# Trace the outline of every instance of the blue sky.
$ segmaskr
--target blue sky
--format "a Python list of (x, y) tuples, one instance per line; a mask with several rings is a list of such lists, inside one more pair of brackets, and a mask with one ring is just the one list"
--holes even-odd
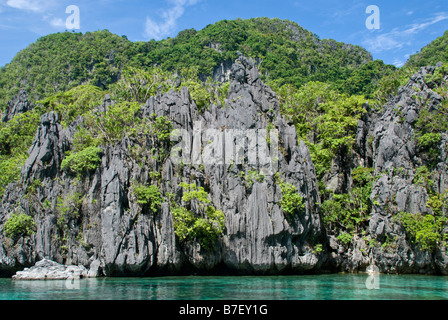
[[(201, 29), (220, 20), (241, 18), (264, 17), (288, 19), (319, 35), (321, 39), (329, 38), (348, 43), (360, 45), (370, 51), (375, 59), (380, 59), (387, 63), (401, 66), (409, 56), (448, 30), (448, 0), (408, 0), (404, 1), (368, 0), (347, 0), (343, 1), (317, 0), (310, 1), (292, 0), (285, 1), (277, 0), (152, 0), (148, 1), (102, 0), (97, 1), (79, 0), (0, 0), (0, 67), (10, 62), (16, 53), (36, 41), (39, 37), (66, 30), (66, 21), (72, 13), (66, 13), (66, 9), (70, 4), (79, 7), (80, 32), (93, 31), (107, 29), (119, 35), (126, 35), (130, 41), (144, 41), (176, 36), (179, 31), (189, 28)], [(370, 5), (376, 5), (379, 10), (379, 29), (367, 29), (366, 22), (372, 13), (366, 13), (366, 8)]]

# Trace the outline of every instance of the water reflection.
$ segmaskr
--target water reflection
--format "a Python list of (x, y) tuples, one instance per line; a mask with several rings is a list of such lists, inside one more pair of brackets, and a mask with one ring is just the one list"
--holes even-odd
[(118, 300), (204, 300), (209, 299), (232, 300), (337, 300), (401, 299), (405, 300), (416, 299), (448, 299), (448, 277), (409, 275), (378, 275), (379, 281), (377, 290), (370, 290), (367, 285), (369, 274), (337, 274), (335, 275), (248, 277), (171, 277), (149, 278), (107, 278), (74, 280), (22, 281), (7, 279), (0, 279), (0, 300), (7, 300)]

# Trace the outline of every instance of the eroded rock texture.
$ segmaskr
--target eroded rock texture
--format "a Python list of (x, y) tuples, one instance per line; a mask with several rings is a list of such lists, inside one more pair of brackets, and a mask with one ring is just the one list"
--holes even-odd
[[(225, 63), (214, 73), (217, 78), (231, 81), (227, 99), (199, 110), (187, 88), (152, 97), (141, 108), (140, 117), (152, 122), (155, 117), (167, 117), (180, 134), (175, 137), (169, 154), (163, 155), (159, 145), (151, 140), (142, 145), (137, 139), (126, 136), (119, 142), (102, 146), (101, 165), (95, 170), (78, 178), (61, 170), (61, 163), (72, 144), (77, 126), (82, 126), (84, 120), (79, 118), (64, 130), (55, 112), (43, 115), (19, 182), (9, 185), (5, 192), (0, 210), (0, 271), (2, 275), (10, 275), (45, 258), (59, 263), (87, 267), (90, 275), (127, 276), (198, 273), (269, 274), (315, 272), (362, 271), (374, 262), (382, 272), (415, 273), (448, 273), (446, 248), (440, 246), (431, 252), (423, 250), (409, 240), (403, 227), (394, 217), (400, 212), (420, 214), (432, 213), (428, 205), (428, 189), (415, 181), (416, 171), (431, 160), (436, 170), (432, 170), (433, 192), (442, 193), (448, 188), (447, 148), (448, 134), (442, 133), (435, 160), (418, 148), (415, 138), (416, 125), (422, 110), (435, 111), (443, 100), (425, 81), (425, 76), (433, 74), (436, 67), (422, 68), (384, 107), (381, 112), (370, 110), (359, 120), (355, 145), (351, 153), (334, 159), (332, 169), (324, 182), (336, 193), (350, 192), (352, 182), (351, 171), (360, 165), (374, 169), (375, 180), (371, 195), (373, 207), (365, 234), (354, 238), (349, 246), (343, 246), (334, 235), (329, 235), (322, 224), (321, 201), (314, 166), (308, 149), (302, 141), (297, 141), (296, 129), (280, 115), (280, 107), (275, 93), (262, 82), (253, 60), (241, 56), (232, 64)], [(211, 205), (225, 214), (225, 230), (209, 249), (196, 241), (180, 241), (176, 234), (171, 203), (182, 198), (181, 182), (194, 183), (208, 193)], [(23, 211), (32, 216), (37, 226), (36, 234), (15, 241), (6, 238), (3, 229), (8, 218), (17, 211)], [(134, 180), (146, 185), (154, 182), (154, 173), (159, 174), (158, 183), (163, 201), (155, 212), (137, 202), (132, 187)], [(294, 186), (303, 198), (304, 204), (295, 215), (287, 215), (279, 203), (283, 196), (279, 180)], [(5, 119), (30, 107), (23, 94), (16, 102), (12, 103)], [(106, 96), (104, 104), (98, 107), (98, 117), (114, 103)], [(64, 217), (58, 204), (65, 201), (72, 207)], [(29, 185), (38, 178), (42, 186), (29, 193)]]
[[(83, 265), (94, 274), (113, 276), (126, 275), (205, 273), (267, 274), (272, 273), (318, 271), (325, 258), (312, 251), (315, 245), (322, 242), (323, 235), (319, 213), (320, 200), (314, 167), (308, 150), (304, 143), (297, 140), (295, 128), (287, 123), (280, 115), (279, 104), (274, 92), (261, 81), (254, 62), (241, 56), (232, 66), (230, 73), (231, 84), (225, 105), (212, 105), (200, 113), (187, 88), (150, 98), (141, 110), (141, 115), (149, 121), (153, 115), (168, 117), (175, 128), (190, 133), (182, 143), (187, 144), (192, 152), (182, 156), (182, 163), (169, 156), (161, 163), (141, 164), (133, 157), (130, 151), (136, 142), (127, 137), (118, 143), (103, 147), (101, 165), (93, 172), (78, 179), (61, 171), (60, 164), (72, 142), (76, 126), (83, 124), (81, 118), (64, 130), (54, 112), (44, 115), (22, 172), (22, 180), (8, 187), (2, 202), (0, 226), (19, 208), (32, 215), (37, 225), (37, 231), (33, 236), (14, 242), (0, 233), (0, 268), (5, 275), (28, 267), (45, 258), (69, 265)], [(166, 195), (170, 193), (179, 196), (182, 180), (205, 188), (214, 207), (225, 213), (225, 231), (210, 249), (206, 249), (197, 242), (180, 243), (174, 231), (173, 217)], [(165, 200), (156, 213), (146, 209), (135, 201), (130, 185), (136, 180), (146, 183), (150, 180), (148, 171), (158, 171), (161, 177), (160, 189)], [(295, 186), (304, 199), (304, 206), (296, 215), (286, 216), (279, 204), (283, 194), (277, 182), (278, 178)], [(75, 213), (65, 217), (64, 226), (59, 225), (61, 214), (57, 209), (58, 198), (74, 199), (81, 196), (82, 200)], [(42, 186), (32, 194), (27, 193), (27, 185), (35, 179), (40, 179)], [(255, 150), (268, 154), (250, 161), (248, 154)], [(271, 132), (277, 133), (269, 148), (266, 137)], [(248, 171), (257, 173), (258, 179), (248, 181)], [(278, 152), (272, 154), (275, 139)]]

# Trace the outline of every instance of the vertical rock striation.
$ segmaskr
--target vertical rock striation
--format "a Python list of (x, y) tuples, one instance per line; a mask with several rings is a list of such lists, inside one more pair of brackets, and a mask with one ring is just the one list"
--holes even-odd
[[(241, 56), (232, 64), (224, 63), (214, 76), (231, 81), (227, 98), (200, 111), (187, 88), (152, 97), (141, 107), (140, 116), (149, 122), (162, 115), (171, 121), (173, 129), (171, 153), (158, 160), (139, 161), (132, 150), (139, 142), (127, 136), (115, 143), (102, 146), (101, 165), (77, 178), (60, 169), (67, 150), (71, 150), (76, 128), (84, 123), (81, 117), (64, 129), (54, 112), (43, 115), (20, 180), (6, 187), (0, 210), (0, 275), (10, 275), (45, 259), (68, 265), (78, 265), (87, 267), (89, 276), (133, 276), (194, 273), (271, 274), (340, 271), (364, 271), (367, 265), (375, 263), (381, 272), (414, 273), (448, 273), (448, 256), (444, 247), (440, 246), (431, 251), (423, 250), (410, 240), (403, 226), (396, 218), (401, 211), (416, 214), (434, 214), (427, 204), (431, 192), (442, 193), (448, 189), (447, 147), (448, 135), (442, 132), (435, 159), (429, 159), (427, 153), (420, 150), (415, 138), (417, 122), (422, 112), (438, 110), (443, 100), (426, 82), (426, 76), (434, 74), (436, 67), (423, 68), (378, 112), (369, 111), (359, 120), (355, 145), (350, 155), (335, 159), (333, 169), (327, 177), (335, 192), (349, 192), (352, 184), (351, 171), (359, 165), (373, 168), (375, 177), (371, 195), (373, 206), (365, 236), (354, 239), (349, 247), (342, 246), (333, 235), (329, 237), (321, 222), (321, 203), (314, 165), (307, 147), (303, 141), (298, 141), (295, 127), (280, 115), (280, 107), (275, 93), (262, 82), (253, 60)], [(183, 198), (182, 182), (203, 187), (212, 207), (224, 213), (225, 228), (209, 249), (196, 240), (182, 241), (177, 234), (172, 203)], [(12, 240), (5, 236), (4, 225), (11, 215), (22, 211), (33, 217), (37, 229), (33, 236)], [(162, 197), (161, 205), (154, 211), (137, 202), (133, 187), (135, 180), (144, 184), (152, 183), (154, 172), (161, 176), (158, 184)], [(293, 186), (304, 200), (294, 214), (287, 214), (282, 207), (282, 184)], [(417, 171), (431, 161), (433, 169), (431, 177), (432, 191), (416, 181)], [(23, 95), (5, 117), (29, 108)], [(151, 149), (161, 154), (160, 146), (149, 140), (141, 153), (153, 155)], [(100, 117), (113, 103), (108, 95), (97, 111)], [(37, 179), (41, 185), (30, 193), (30, 187)], [(376, 244), (366, 244), (366, 237), (373, 239)], [(61, 203), (69, 208), (62, 214)]]
[[(298, 142), (295, 129), (280, 116), (280, 108), (275, 93), (261, 81), (253, 60), (240, 56), (230, 69), (230, 88), (225, 104), (209, 105), (207, 110), (199, 111), (187, 88), (150, 98), (141, 110), (142, 117), (150, 119), (153, 115), (168, 117), (176, 130), (184, 130), (186, 139), (180, 144), (191, 146), (178, 162), (173, 156), (167, 158), (157, 169), (163, 179), (160, 187), (164, 201), (156, 213), (143, 209), (135, 200), (131, 185), (133, 180), (148, 181), (149, 166), (139, 165), (129, 151), (134, 142), (127, 137), (115, 144), (104, 146), (100, 167), (77, 180), (59, 168), (66, 151), (70, 149), (76, 126), (83, 124), (81, 118), (64, 130), (53, 112), (44, 115), (22, 172), (22, 180), (8, 187), (2, 200), (0, 230), (11, 214), (20, 209), (33, 216), (37, 226), (35, 235), (15, 243), (0, 233), (0, 269), (6, 274), (29, 267), (43, 258), (70, 265), (82, 265), (90, 269), (91, 274), (115, 276), (158, 274), (205, 273), (267, 274), (272, 273), (317, 271), (323, 258), (314, 252), (313, 247), (322, 241), (322, 232), (319, 214), (319, 193), (314, 167), (308, 150), (303, 142)], [(181, 195), (180, 182), (195, 183), (206, 190), (213, 206), (225, 214), (225, 230), (211, 249), (205, 249), (198, 241), (180, 242), (175, 233), (173, 217), (167, 194)], [(279, 179), (294, 186), (303, 197), (304, 205), (296, 215), (286, 216), (279, 203), (282, 198), (282, 191), (278, 184)], [(75, 214), (66, 218), (66, 224), (62, 229), (58, 222), (61, 215), (57, 208), (58, 200), (79, 194), (83, 196)], [(38, 178), (43, 186), (31, 195), (27, 193), (27, 186)], [(254, 151), (257, 156), (251, 162)]]

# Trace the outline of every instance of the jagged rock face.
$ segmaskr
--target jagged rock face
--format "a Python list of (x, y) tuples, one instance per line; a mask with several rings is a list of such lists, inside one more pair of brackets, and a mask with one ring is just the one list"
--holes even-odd
[[(415, 74), (405, 86), (400, 88), (397, 94), (385, 105), (383, 113), (360, 122), (358, 133), (358, 150), (363, 150), (364, 161), (372, 165), (378, 178), (373, 187), (371, 198), (374, 202), (373, 211), (370, 218), (369, 231), (374, 238), (383, 242), (387, 239), (394, 239), (393, 247), (386, 250), (382, 248), (374, 248), (371, 257), (379, 267), (382, 272), (403, 273), (447, 273), (447, 253), (438, 249), (431, 253), (421, 251), (407, 240), (403, 227), (392, 218), (399, 212), (420, 213), (432, 213), (426, 204), (429, 196), (425, 188), (415, 183), (414, 179), (417, 169), (426, 163), (423, 153), (418, 151), (415, 138), (415, 125), (422, 110), (436, 108), (443, 99), (427, 85), (424, 80), (426, 75), (434, 73), (436, 67), (425, 67)], [(448, 136), (444, 132), (441, 142), (435, 167), (438, 174), (432, 176), (436, 192), (443, 193), (448, 187), (448, 181), (447, 152), (446, 148)]]
[(52, 112), (43, 115), (40, 120), (41, 125), (39, 127), (32, 145), (28, 152), (30, 155), (22, 169), (22, 182), (31, 181), (37, 179), (54, 178), (60, 169), (61, 163), (66, 151), (69, 150), (69, 141), (67, 136), (70, 132), (64, 132), (56, 113)]
[(24, 113), (32, 109), (33, 109), (34, 105), (28, 101), (28, 97), (26, 91), (24, 90), (20, 90), (20, 91), (16, 98), (8, 102), (3, 117), (3, 122), (7, 122), (11, 120), (15, 115), (22, 113)]
[[(334, 159), (334, 168), (325, 179), (336, 192), (349, 192), (352, 183), (350, 172), (359, 165), (374, 168), (376, 177), (372, 190), (371, 198), (374, 204), (366, 234), (380, 243), (393, 242), (390, 246), (370, 246), (360, 237), (354, 239), (349, 247), (343, 247), (333, 235), (327, 235), (321, 224), (319, 191), (313, 162), (305, 143), (297, 140), (296, 129), (280, 115), (279, 103), (274, 92), (261, 81), (253, 60), (240, 56), (235, 63), (222, 65), (214, 76), (231, 81), (225, 104), (218, 102), (200, 111), (190, 96), (188, 88), (150, 98), (141, 109), (141, 116), (149, 121), (154, 115), (168, 117), (178, 134), (174, 136), (171, 154), (161, 163), (142, 164), (133, 157), (131, 150), (136, 142), (128, 137), (112, 145), (103, 146), (101, 165), (94, 171), (78, 179), (61, 171), (61, 163), (73, 140), (76, 127), (84, 125), (82, 117), (63, 130), (55, 113), (43, 115), (19, 182), (8, 186), (5, 191), (0, 210), (0, 275), (10, 275), (44, 258), (69, 265), (82, 265), (89, 269), (89, 275), (130, 276), (194, 273), (274, 274), (291, 272), (364, 271), (373, 261), (381, 272), (402, 273), (448, 273), (448, 256), (446, 249), (440, 248), (432, 252), (422, 251), (407, 239), (403, 226), (393, 218), (400, 212), (432, 213), (426, 205), (429, 196), (427, 190), (414, 182), (416, 172), (427, 160), (417, 147), (414, 136), (419, 115), (426, 108), (437, 108), (443, 99), (424, 82), (425, 75), (434, 73), (435, 67), (422, 68), (385, 106), (381, 113), (369, 111), (359, 120), (355, 146), (351, 153)], [(213, 206), (225, 214), (225, 230), (210, 250), (202, 247), (198, 241), (181, 242), (176, 234), (173, 214), (168, 194), (180, 198), (182, 194), (181, 182), (194, 183), (205, 188)], [(138, 204), (132, 191), (132, 181), (149, 182), (150, 171), (160, 173), (160, 189), (165, 200), (156, 213), (145, 210)], [(15, 242), (5, 237), (3, 230), (5, 222), (18, 208), (33, 216), (37, 229), (34, 235)], [(443, 133), (433, 176), (434, 191), (443, 193), (448, 187), (448, 135)], [(304, 208), (290, 217), (283, 212), (280, 202), (283, 196), (277, 178), (294, 186), (304, 198)], [(84, 194), (77, 214), (67, 218), (62, 227), (57, 205), (62, 197)], [(26, 189), (34, 179), (41, 179), (42, 187), (31, 195)], [(97, 112), (105, 112), (114, 102), (107, 96)], [(314, 251), (315, 244), (323, 244), (324, 253)], [(261, 179), (248, 179), (248, 172), (256, 173)]]
[[(0, 217), (0, 269), (6, 274), (30, 265), (43, 258), (70, 265), (82, 265), (91, 269), (92, 274), (119, 275), (173, 274), (192, 272), (226, 272), (243, 274), (317, 271), (323, 263), (322, 257), (313, 252), (313, 245), (323, 242), (319, 209), (320, 200), (314, 167), (308, 150), (303, 142), (298, 142), (295, 129), (280, 116), (279, 103), (270, 88), (263, 84), (253, 61), (240, 56), (230, 70), (231, 83), (226, 104), (210, 105), (207, 110), (199, 111), (187, 88), (150, 98), (142, 108), (142, 117), (154, 115), (168, 117), (175, 127), (185, 134), (180, 145), (189, 147), (182, 150), (182, 163), (172, 155), (158, 169), (162, 177), (161, 194), (179, 194), (181, 181), (193, 182), (205, 188), (214, 206), (225, 214), (225, 232), (216, 242), (212, 250), (205, 250), (198, 242), (180, 243), (174, 231), (173, 216), (168, 202), (163, 203), (157, 213), (142, 212), (130, 189), (132, 180), (146, 180), (149, 168), (138, 164), (130, 155), (129, 148), (134, 143), (126, 137), (118, 144), (104, 146), (101, 166), (78, 181), (60, 170), (60, 164), (73, 139), (76, 126), (82, 124), (82, 118), (64, 130), (58, 122), (57, 115), (51, 113), (43, 116), (26, 164), (22, 170), (22, 181), (8, 187), (3, 198)], [(26, 213), (32, 213), (38, 230), (31, 238), (14, 243), (4, 238), (3, 225), (19, 203)], [(305, 207), (295, 216), (286, 216), (279, 203), (283, 195), (274, 175), (280, 171), (282, 180), (295, 186), (304, 199)], [(60, 196), (72, 195), (83, 191), (84, 196), (78, 215), (67, 219), (65, 232), (61, 236), (57, 213), (53, 211)], [(34, 179), (41, 179), (43, 187), (31, 196), (26, 193), (27, 184)], [(248, 170), (262, 174), (264, 178), (248, 182), (239, 174)], [(270, 123), (270, 140), (269, 148), (265, 132)], [(49, 200), (51, 204), (44, 207), (40, 204)], [(111, 103), (107, 100), (100, 109)]]

